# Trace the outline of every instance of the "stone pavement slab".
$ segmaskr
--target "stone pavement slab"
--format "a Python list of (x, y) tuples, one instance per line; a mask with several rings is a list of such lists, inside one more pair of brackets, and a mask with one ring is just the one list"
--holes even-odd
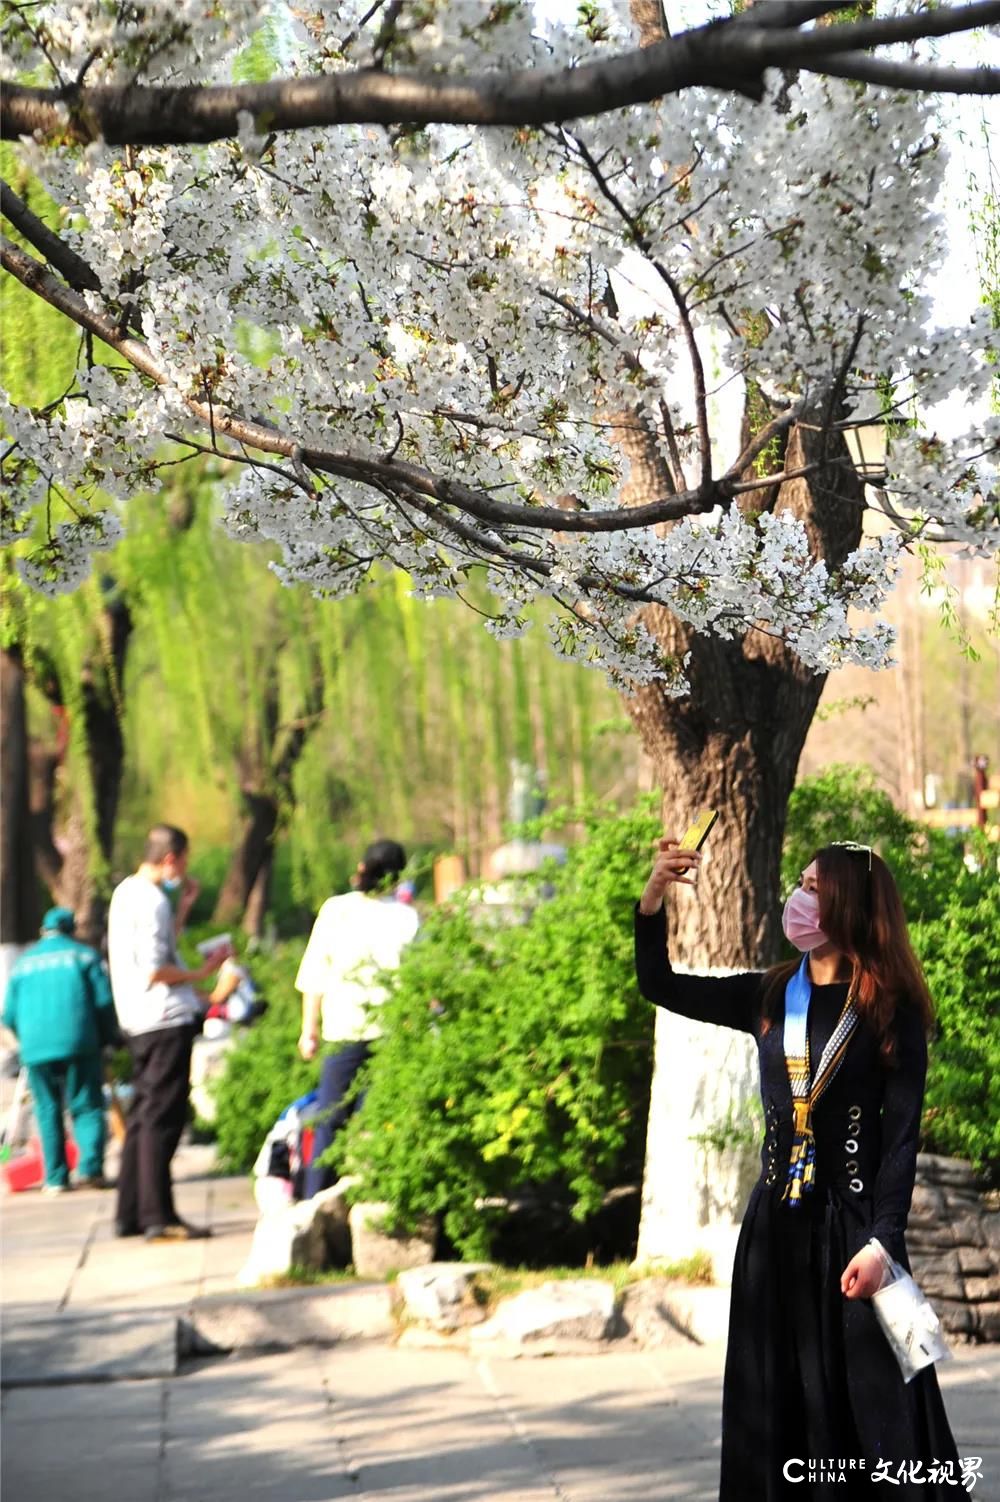
[(101, 1314), (79, 1319), (65, 1317), (21, 1324), (14, 1322), (4, 1330), (0, 1375), (4, 1388), (172, 1376), (178, 1368), (178, 1326), (175, 1314), (141, 1318), (133, 1314), (124, 1317)]
[(4, 1393), (2, 1403), (3, 1448), (0, 1452), (0, 1485), (6, 1502), (93, 1502), (112, 1497), (135, 1502), (159, 1502), (156, 1491), (164, 1389), (158, 1381), (43, 1389), (33, 1388)]
[(2, 1304), (9, 1313), (16, 1309), (18, 1319), (62, 1313), (79, 1314), (140, 1308), (181, 1309), (200, 1295), (235, 1288), (237, 1275), (248, 1254), (257, 1212), (248, 1178), (222, 1178), (213, 1174), (214, 1148), (188, 1144), (175, 1157), (175, 1196), (180, 1216), (214, 1231), (211, 1240), (148, 1246), (141, 1238), (116, 1239), (113, 1232), (116, 1197), (114, 1191), (77, 1190), (60, 1197), (44, 1197), (36, 1192), (2, 1195), (0, 1246), (3, 1270)]
[[(513, 1363), (454, 1351), (416, 1352), (368, 1343), (259, 1357), (196, 1362), (167, 1380), (7, 1391), (3, 1397), (5, 1502), (103, 1502), (110, 1496), (138, 1502), (474, 1502), (715, 1502), (722, 1358), (721, 1348), (675, 1347), (652, 1354), (638, 1351)], [(974, 1491), (975, 1502), (1000, 1502), (1000, 1454), (994, 1444), (1000, 1347), (963, 1348), (940, 1375), (961, 1453), (984, 1456), (983, 1480)]]

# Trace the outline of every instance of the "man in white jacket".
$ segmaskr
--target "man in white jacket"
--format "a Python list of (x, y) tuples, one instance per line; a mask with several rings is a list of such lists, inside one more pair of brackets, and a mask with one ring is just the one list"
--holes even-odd
[[(134, 1093), (119, 1173), (116, 1235), (145, 1236), (147, 1240), (184, 1240), (209, 1234), (182, 1221), (174, 1207), (170, 1165), (186, 1121), (192, 1045), (207, 1003), (193, 987), (217, 970), (229, 951), (225, 947), (213, 951), (196, 971), (185, 968), (178, 958), (175, 935), (200, 888), (187, 873), (189, 846), (186, 834), (174, 826), (159, 823), (148, 832), (142, 864), (113, 891), (108, 919), (108, 959), (116, 1011), (132, 1057)], [(166, 893), (174, 889), (181, 892), (176, 921)]]
[(333, 1183), (334, 1175), (329, 1168), (313, 1166), (361, 1101), (344, 1102), (344, 1097), (369, 1056), (371, 1041), (380, 1035), (376, 1009), (386, 996), (377, 973), (397, 969), (403, 949), (416, 933), (420, 922), (414, 909), (386, 889), (399, 878), (406, 864), (405, 852), (395, 840), (378, 840), (369, 846), (357, 868), (353, 892), (326, 900), (318, 914), (294, 984), (303, 995), (303, 1016), (299, 1050), (304, 1059), (314, 1058), (321, 1040), (336, 1047), (322, 1062), (312, 1163), (305, 1174), (305, 1195), (308, 1199)]

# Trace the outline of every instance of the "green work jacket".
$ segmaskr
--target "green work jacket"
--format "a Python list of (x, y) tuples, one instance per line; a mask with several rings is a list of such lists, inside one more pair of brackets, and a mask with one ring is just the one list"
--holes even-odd
[(22, 1063), (31, 1066), (101, 1051), (102, 1045), (115, 1041), (118, 1030), (109, 978), (96, 950), (61, 933), (48, 934), (27, 949), (14, 966), (8, 985), (2, 1022), (17, 1036)]

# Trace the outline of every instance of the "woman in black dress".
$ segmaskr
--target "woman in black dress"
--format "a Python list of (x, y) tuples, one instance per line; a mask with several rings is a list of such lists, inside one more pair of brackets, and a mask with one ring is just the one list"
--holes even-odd
[(960, 1494), (961, 1469), (932, 1366), (905, 1384), (869, 1301), (882, 1279), (882, 1259), (871, 1237), (907, 1267), (904, 1235), (914, 1181), (932, 1009), (893, 878), (878, 854), (854, 844), (828, 845), (809, 863), (785, 909), (784, 928), (803, 959), (765, 971), (710, 977), (677, 975), (670, 966), (663, 898), (670, 883), (692, 884), (701, 857), (665, 838), (636, 913), (636, 969), (645, 998), (684, 1016), (746, 1031), (757, 1040), (765, 1128), (761, 1175), (750, 1194), (735, 1257), (723, 1402), (720, 1502), (770, 1502), (817, 1497), (944, 1499)]

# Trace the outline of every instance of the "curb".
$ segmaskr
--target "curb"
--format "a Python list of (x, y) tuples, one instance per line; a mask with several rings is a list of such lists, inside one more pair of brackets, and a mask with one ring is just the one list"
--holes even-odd
[(397, 1327), (392, 1314), (392, 1289), (385, 1284), (266, 1290), (254, 1293), (210, 1295), (194, 1301), (177, 1321), (180, 1357), (247, 1351), (289, 1350), (302, 1346), (331, 1346), (346, 1340), (386, 1339), (395, 1334)]

